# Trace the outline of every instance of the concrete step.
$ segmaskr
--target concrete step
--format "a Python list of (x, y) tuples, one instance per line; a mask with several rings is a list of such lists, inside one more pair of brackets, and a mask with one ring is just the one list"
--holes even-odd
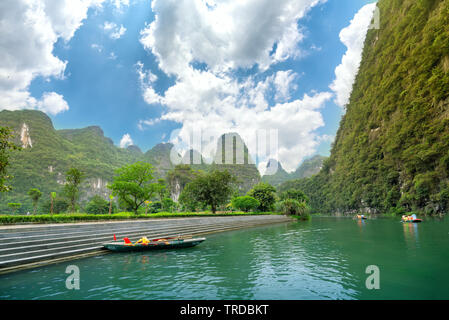
[[(152, 219), (153, 221), (146, 220), (138, 223), (136, 222), (112, 223), (98, 224), (78, 224), (69, 226), (41, 227), (10, 229), (5, 230), (0, 228), (0, 241), (3, 243), (16, 241), (25, 238), (29, 239), (43, 237), (51, 235), (56, 237), (62, 235), (74, 235), (87, 232), (98, 233), (96, 232), (114, 231), (118, 231), (122, 229), (142, 228), (143, 226), (160, 227), (165, 225), (169, 226), (189, 224), (196, 224), (195, 220), (200, 223), (204, 220), (200, 218), (187, 219), (190, 221), (188, 221), (178, 218), (174, 218), (172, 219), (165, 219), (162, 221), (157, 221), (156, 219)], [(227, 219), (232, 218), (234, 222), (241, 221), (252, 221), (274, 219), (274, 220), (279, 219), (279, 216), (256, 216), (252, 219), (248, 219), (251, 217), (236, 217), (216, 217), (207, 218), (209, 223), (218, 223)]]
[[(88, 239), (92, 237), (112, 237), (114, 233), (118, 237), (124, 237), (131, 233), (142, 232), (149, 232), (153, 230), (157, 230), (161, 231), (176, 228), (180, 228), (180, 232), (182, 232), (182, 228), (186, 228), (199, 225), (208, 226), (220, 225), (223, 223), (204, 223), (202, 224), (194, 224), (172, 225), (165, 225), (157, 227), (153, 226), (150, 228), (144, 228), (128, 229), (124, 228), (113, 230), (107, 230), (96, 232), (80, 232), (69, 234), (58, 234), (59, 237), (55, 237), (52, 233), (49, 238), (49, 235), (42, 234), (38, 236), (20, 237), (7, 239), (10, 241), (2, 241), (0, 244), (0, 252), (4, 249), (11, 249), (15, 247), (26, 247), (35, 245), (61, 242), (65, 241), (82, 240)], [(257, 221), (249, 222), (232, 221), (226, 223), (248, 223), (252, 224), (257, 223)]]
[[(244, 217), (219, 217), (187, 219), (175, 219), (179, 221), (150, 221), (158, 223), (144, 224), (129, 223), (94, 225), (71, 227), (65, 229), (58, 226), (58, 231), (48, 227), (40, 228), (33, 227), (33, 235), (29, 235), (20, 227), (20, 232), (8, 230), (8, 236), (14, 236), (0, 239), (0, 271), (4, 268), (46, 260), (57, 259), (87, 253), (101, 252), (104, 243), (112, 239), (112, 235), (116, 233), (117, 239), (127, 236), (134, 242), (144, 235), (150, 238), (168, 237), (184, 234), (198, 235), (269, 224), (290, 221), (290, 218), (283, 216), (248, 216)], [(47, 234), (39, 233), (44, 229), (51, 232)], [(17, 234), (26, 234), (18, 238)], [(7, 238), (9, 242), (4, 243)], [(0, 228), (0, 233), (4, 232)]]
[[(112, 234), (107, 234), (106, 236), (94, 235), (87, 236), (81, 239), (74, 239), (66, 238), (69, 240), (61, 239), (42, 239), (38, 241), (28, 242), (22, 242), (14, 243), (14, 246), (11, 246), (0, 249), (0, 261), (3, 261), (3, 256), (7, 256), (18, 252), (22, 253), (63, 247), (81, 245), (87, 243), (103, 243), (112, 240)], [(159, 230), (151, 229), (142, 229), (137, 231), (118, 233), (116, 233), (116, 238), (121, 239), (126, 236), (130, 238), (135, 237), (143, 237), (141, 236), (153, 237), (164, 232), (168, 232), (179, 235), (199, 230), (209, 229), (215, 227), (239, 225), (238, 226), (248, 225), (248, 223), (240, 223), (219, 224), (197, 225), (184, 226), (160, 229)]]

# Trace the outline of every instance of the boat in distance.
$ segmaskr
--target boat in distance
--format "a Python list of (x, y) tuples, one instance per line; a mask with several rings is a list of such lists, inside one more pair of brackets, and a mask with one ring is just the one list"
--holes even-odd
[(124, 238), (124, 241), (114, 241), (106, 243), (102, 246), (108, 250), (116, 252), (141, 251), (153, 250), (168, 249), (174, 249), (192, 247), (197, 245), (206, 240), (206, 238), (190, 238), (178, 237), (166, 238), (154, 239), (148, 240), (145, 236), (133, 244), (128, 238)]

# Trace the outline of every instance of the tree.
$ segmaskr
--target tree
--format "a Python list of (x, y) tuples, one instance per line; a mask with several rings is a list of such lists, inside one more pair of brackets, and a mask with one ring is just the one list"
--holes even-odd
[(123, 166), (115, 171), (116, 175), (113, 179), (113, 183), (107, 186), (112, 190), (113, 194), (118, 196), (120, 201), (132, 210), (137, 214), (138, 210), (146, 200), (150, 200), (157, 189), (157, 183), (152, 183), (153, 177), (152, 175), (153, 171), (153, 167), (151, 164), (143, 162), (137, 162), (133, 164)]
[(12, 209), (12, 214), (18, 213), (17, 212), (21, 207), (21, 203), (10, 203), (6, 204)]
[(52, 191), (50, 200), (45, 201), (43, 202), (41, 210), (44, 212), (49, 212), (52, 214), (57, 214), (62, 213), (67, 211), (70, 205), (68, 201), (65, 197), (58, 197), (54, 191), (53, 193)]
[(74, 168), (70, 168), (66, 173), (66, 183), (64, 187), (64, 192), (68, 199), (69, 199), (71, 206), (71, 211), (75, 213), (75, 208), (76, 202), (79, 197), (80, 193), (80, 185), (84, 177), (84, 173), (79, 170), (80, 169)]
[(54, 202), (56, 198), (56, 192), (52, 192), (50, 193), (51, 203), (50, 210), (50, 214), (53, 214), (54, 204)]
[(210, 206), (213, 213), (215, 213), (219, 205), (226, 203), (233, 191), (233, 185), (237, 180), (226, 170), (224, 171), (214, 170), (206, 174), (202, 173), (191, 182), (187, 184), (184, 191), (186, 191), (184, 198), (187, 197), (191, 198), (184, 200), (188, 202), (198, 202)]
[(115, 210), (115, 206), (110, 205), (110, 202), (109, 202), (101, 197), (102, 196), (94, 195), (90, 200), (86, 206), (86, 212), (90, 214), (102, 214), (111, 213)]
[(250, 196), (240, 196), (242, 197), (237, 197), (233, 198), (231, 202), (233, 207), (236, 209), (241, 210), (245, 212), (256, 209), (260, 204), (258, 200)]
[(12, 142), (10, 141), (12, 137), (11, 129), (6, 127), (0, 127), (0, 192), (7, 192), (11, 190), (11, 186), (7, 184), (8, 180), (12, 178), (12, 176), (8, 175), (7, 170), (8, 165), (9, 167), (9, 161), (10, 151), (15, 150), (20, 150), (21, 148)]
[(187, 184), (182, 191), (179, 197), (179, 202), (182, 206), (182, 210), (185, 211), (190, 211), (194, 212), (198, 210), (202, 205), (199, 201), (197, 201), (192, 188)]
[(258, 200), (259, 202), (258, 210), (265, 212), (273, 210), (274, 204), (276, 200), (275, 195), (276, 189), (268, 183), (260, 182), (253, 187), (247, 194), (248, 195)]
[(309, 203), (309, 199), (301, 190), (297, 189), (289, 189), (281, 193), (280, 198), (282, 200), (291, 199), (296, 200), (299, 202)]
[(35, 215), (37, 206), (39, 200), (42, 195), (42, 193), (39, 189), (35, 188), (31, 188), (28, 192), (28, 194), (31, 198), (33, 203), (33, 212)]
[(155, 184), (155, 192), (158, 194), (159, 200), (160, 201), (162, 202), (165, 197), (165, 196), (167, 192), (167, 188), (164, 179), (158, 179), (157, 184)]
[(161, 201), (162, 209), (163, 211), (172, 212), (174, 211), (172, 210), (176, 208), (176, 202), (175, 202), (170, 198), (165, 198)]
[(295, 215), (300, 216), (307, 219), (308, 217), (307, 213), (308, 209), (306, 203), (304, 202), (299, 202), (298, 200), (292, 199), (285, 199), (279, 203), (279, 205), (281, 212), (287, 215)]
[(109, 200), (110, 198), (109, 205), (109, 212), (107, 213), (112, 214), (112, 208), (114, 196), (113, 195), (109, 195)]

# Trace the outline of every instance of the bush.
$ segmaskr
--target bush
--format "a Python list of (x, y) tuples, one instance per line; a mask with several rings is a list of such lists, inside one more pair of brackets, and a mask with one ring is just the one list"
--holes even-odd
[(21, 207), (22, 206), (21, 203), (9, 203), (7, 204), (9, 208), (11, 208), (13, 214), (16, 214), (17, 212)]
[(247, 195), (252, 197), (259, 201), (258, 211), (267, 212), (272, 210), (274, 206), (276, 200), (275, 195), (276, 189), (269, 184), (261, 182), (257, 184), (249, 191)]
[(258, 200), (253, 197), (249, 196), (243, 196), (239, 197), (236, 197), (232, 199), (231, 203), (233, 208), (247, 212), (251, 210), (255, 210), (260, 204)]
[(155, 202), (151, 202), (148, 206), (148, 213), (157, 213), (161, 211), (162, 211), (162, 205), (160, 201), (153, 201)]
[(176, 202), (175, 202), (170, 198), (164, 198), (162, 201), (162, 210), (165, 211), (172, 212), (175, 208), (176, 210)]
[[(53, 207), (53, 213), (55, 213), (57, 214), (66, 212), (69, 207), (69, 203), (68, 203), (67, 199), (63, 198), (57, 198), (54, 200)], [(52, 201), (48, 200), (44, 202), (42, 206), (42, 211), (50, 213), (51, 203), (51, 202)]]
[(78, 222), (93, 221), (116, 220), (132, 220), (156, 218), (194, 217), (217, 216), (229, 216), (252, 215), (271, 215), (277, 213), (249, 213), (237, 212), (222, 214), (215, 214), (208, 212), (189, 212), (171, 213), (163, 212), (152, 214), (143, 214), (137, 215), (131, 212), (119, 212), (121, 213), (110, 214), (89, 214), (81, 213), (61, 214), (53, 215), (49, 214), (39, 215), (0, 215), (0, 224), (29, 223), (67, 223)]
[(280, 202), (279, 203), (278, 207), (280, 211), (284, 214), (289, 215), (302, 216), (300, 217), (308, 218), (309, 217), (307, 205), (303, 202), (300, 202), (294, 199), (287, 199)]
[(293, 189), (289, 189), (281, 193), (280, 198), (282, 200), (291, 199), (296, 200), (299, 202), (303, 202), (307, 203), (309, 202), (309, 198), (300, 190), (291, 188)]
[[(110, 204), (109, 201), (108, 201), (97, 195), (93, 197), (92, 197), (88, 204), (87, 204), (85, 209), (88, 214), (108, 214), (109, 212), (109, 208)], [(116, 211), (116, 207), (115, 203), (112, 203), (112, 213)]]

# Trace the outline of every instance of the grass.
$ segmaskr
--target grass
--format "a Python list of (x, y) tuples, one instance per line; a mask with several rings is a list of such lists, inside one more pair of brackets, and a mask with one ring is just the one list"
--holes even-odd
[(131, 212), (122, 212), (109, 215), (110, 214), (101, 214), (93, 215), (95, 214), (78, 213), (50, 214), (28, 215), (0, 215), (0, 224), (4, 225), (22, 223), (62, 223), (85, 222), (97, 221), (120, 220), (133, 220), (142, 219), (165, 218), (194, 217), (221, 216), (231, 216), (254, 215), (275, 215), (281, 213), (269, 212), (221, 212), (213, 214), (212, 212), (177, 212), (173, 213), (169, 212), (162, 212), (150, 214), (139, 214), (137, 215)]

